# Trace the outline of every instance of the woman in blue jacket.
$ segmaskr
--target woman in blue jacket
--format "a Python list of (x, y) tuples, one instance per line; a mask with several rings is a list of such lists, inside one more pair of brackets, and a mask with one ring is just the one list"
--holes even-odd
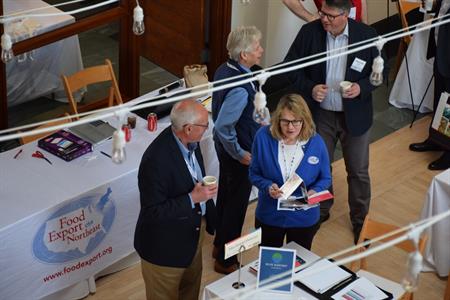
[[(276, 110), (273, 114), (271, 124), (259, 129), (254, 140), (252, 150), (252, 158), (249, 173), (250, 180), (259, 190), (259, 198), (256, 213), (255, 226), (262, 229), (262, 246), (281, 247), (286, 236), (288, 242), (293, 241), (310, 250), (313, 238), (319, 227), (319, 206), (304, 210), (289, 211), (285, 210), (277, 210), (277, 199), (283, 196), (279, 188), (295, 173), (302, 178), (307, 190), (308, 195), (325, 190), (331, 185), (331, 178), (329, 158), (323, 139), (315, 131), (315, 126), (309, 109), (301, 95), (290, 94), (281, 98)], [(293, 194), (297, 196), (302, 195), (300, 186)]]

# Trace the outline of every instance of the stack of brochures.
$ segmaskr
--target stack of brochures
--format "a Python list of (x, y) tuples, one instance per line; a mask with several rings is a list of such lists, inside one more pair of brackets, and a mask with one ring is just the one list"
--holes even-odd
[(366, 299), (377, 300), (390, 299), (387, 294), (386, 294), (366, 278), (361, 277), (356, 280), (332, 296), (331, 298), (337, 300), (345, 299), (352, 300), (362, 300)]
[[(296, 275), (300, 283), (304, 285), (314, 292), (320, 294), (324, 293), (337, 285), (345, 283), (348, 280), (352, 280), (352, 274), (330, 261), (326, 259), (322, 259), (317, 262), (311, 266), (301, 271)], [(312, 271), (322, 269), (322, 270), (317, 273)], [(313, 275), (308, 275), (311, 273)]]

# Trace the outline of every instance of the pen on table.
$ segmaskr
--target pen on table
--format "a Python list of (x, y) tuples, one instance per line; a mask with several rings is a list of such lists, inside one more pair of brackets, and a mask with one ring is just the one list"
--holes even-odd
[(17, 159), (19, 155), (23, 152), (23, 149), (21, 149), (14, 155), (14, 159)]
[(100, 153), (110, 158), (112, 158), (111, 155), (110, 155), (107, 153), (103, 151), (100, 151)]

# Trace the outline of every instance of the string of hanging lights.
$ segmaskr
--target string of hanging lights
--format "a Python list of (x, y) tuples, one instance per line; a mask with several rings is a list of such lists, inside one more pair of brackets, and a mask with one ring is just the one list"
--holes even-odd
[[(118, 0), (105, 0), (105, 1), (81, 8), (65, 12), (53, 13), (30, 13), (44, 8), (39, 8), (3, 16), (0, 17), (0, 23), (4, 25), (17, 21), (22, 21), (28, 18), (41, 18), (65, 15), (71, 15), (90, 10), (120, 1)], [(3, 63), (7, 63), (14, 59), (14, 54), (12, 49), (13, 43), (11, 36), (5, 29), (1, 37), (1, 45), (2, 49), (1, 54), (1, 59)], [(140, 6), (138, 0), (136, 0), (136, 6), (133, 12), (133, 24), (132, 29), (134, 34), (141, 35), (145, 32), (144, 17), (143, 9)], [(85, 0), (76, 0), (59, 4), (54, 6), (61, 6), (78, 2), (87, 1)]]

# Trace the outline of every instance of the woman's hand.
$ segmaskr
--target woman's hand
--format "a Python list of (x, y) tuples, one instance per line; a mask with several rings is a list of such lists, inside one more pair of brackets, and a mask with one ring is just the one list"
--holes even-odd
[(308, 190), (307, 195), (310, 196), (318, 192), (314, 191), (316, 190), (310, 189), (312, 190)]
[(276, 199), (280, 198), (283, 194), (283, 192), (281, 191), (276, 183), (273, 183), (269, 188), (269, 194), (272, 198)]

